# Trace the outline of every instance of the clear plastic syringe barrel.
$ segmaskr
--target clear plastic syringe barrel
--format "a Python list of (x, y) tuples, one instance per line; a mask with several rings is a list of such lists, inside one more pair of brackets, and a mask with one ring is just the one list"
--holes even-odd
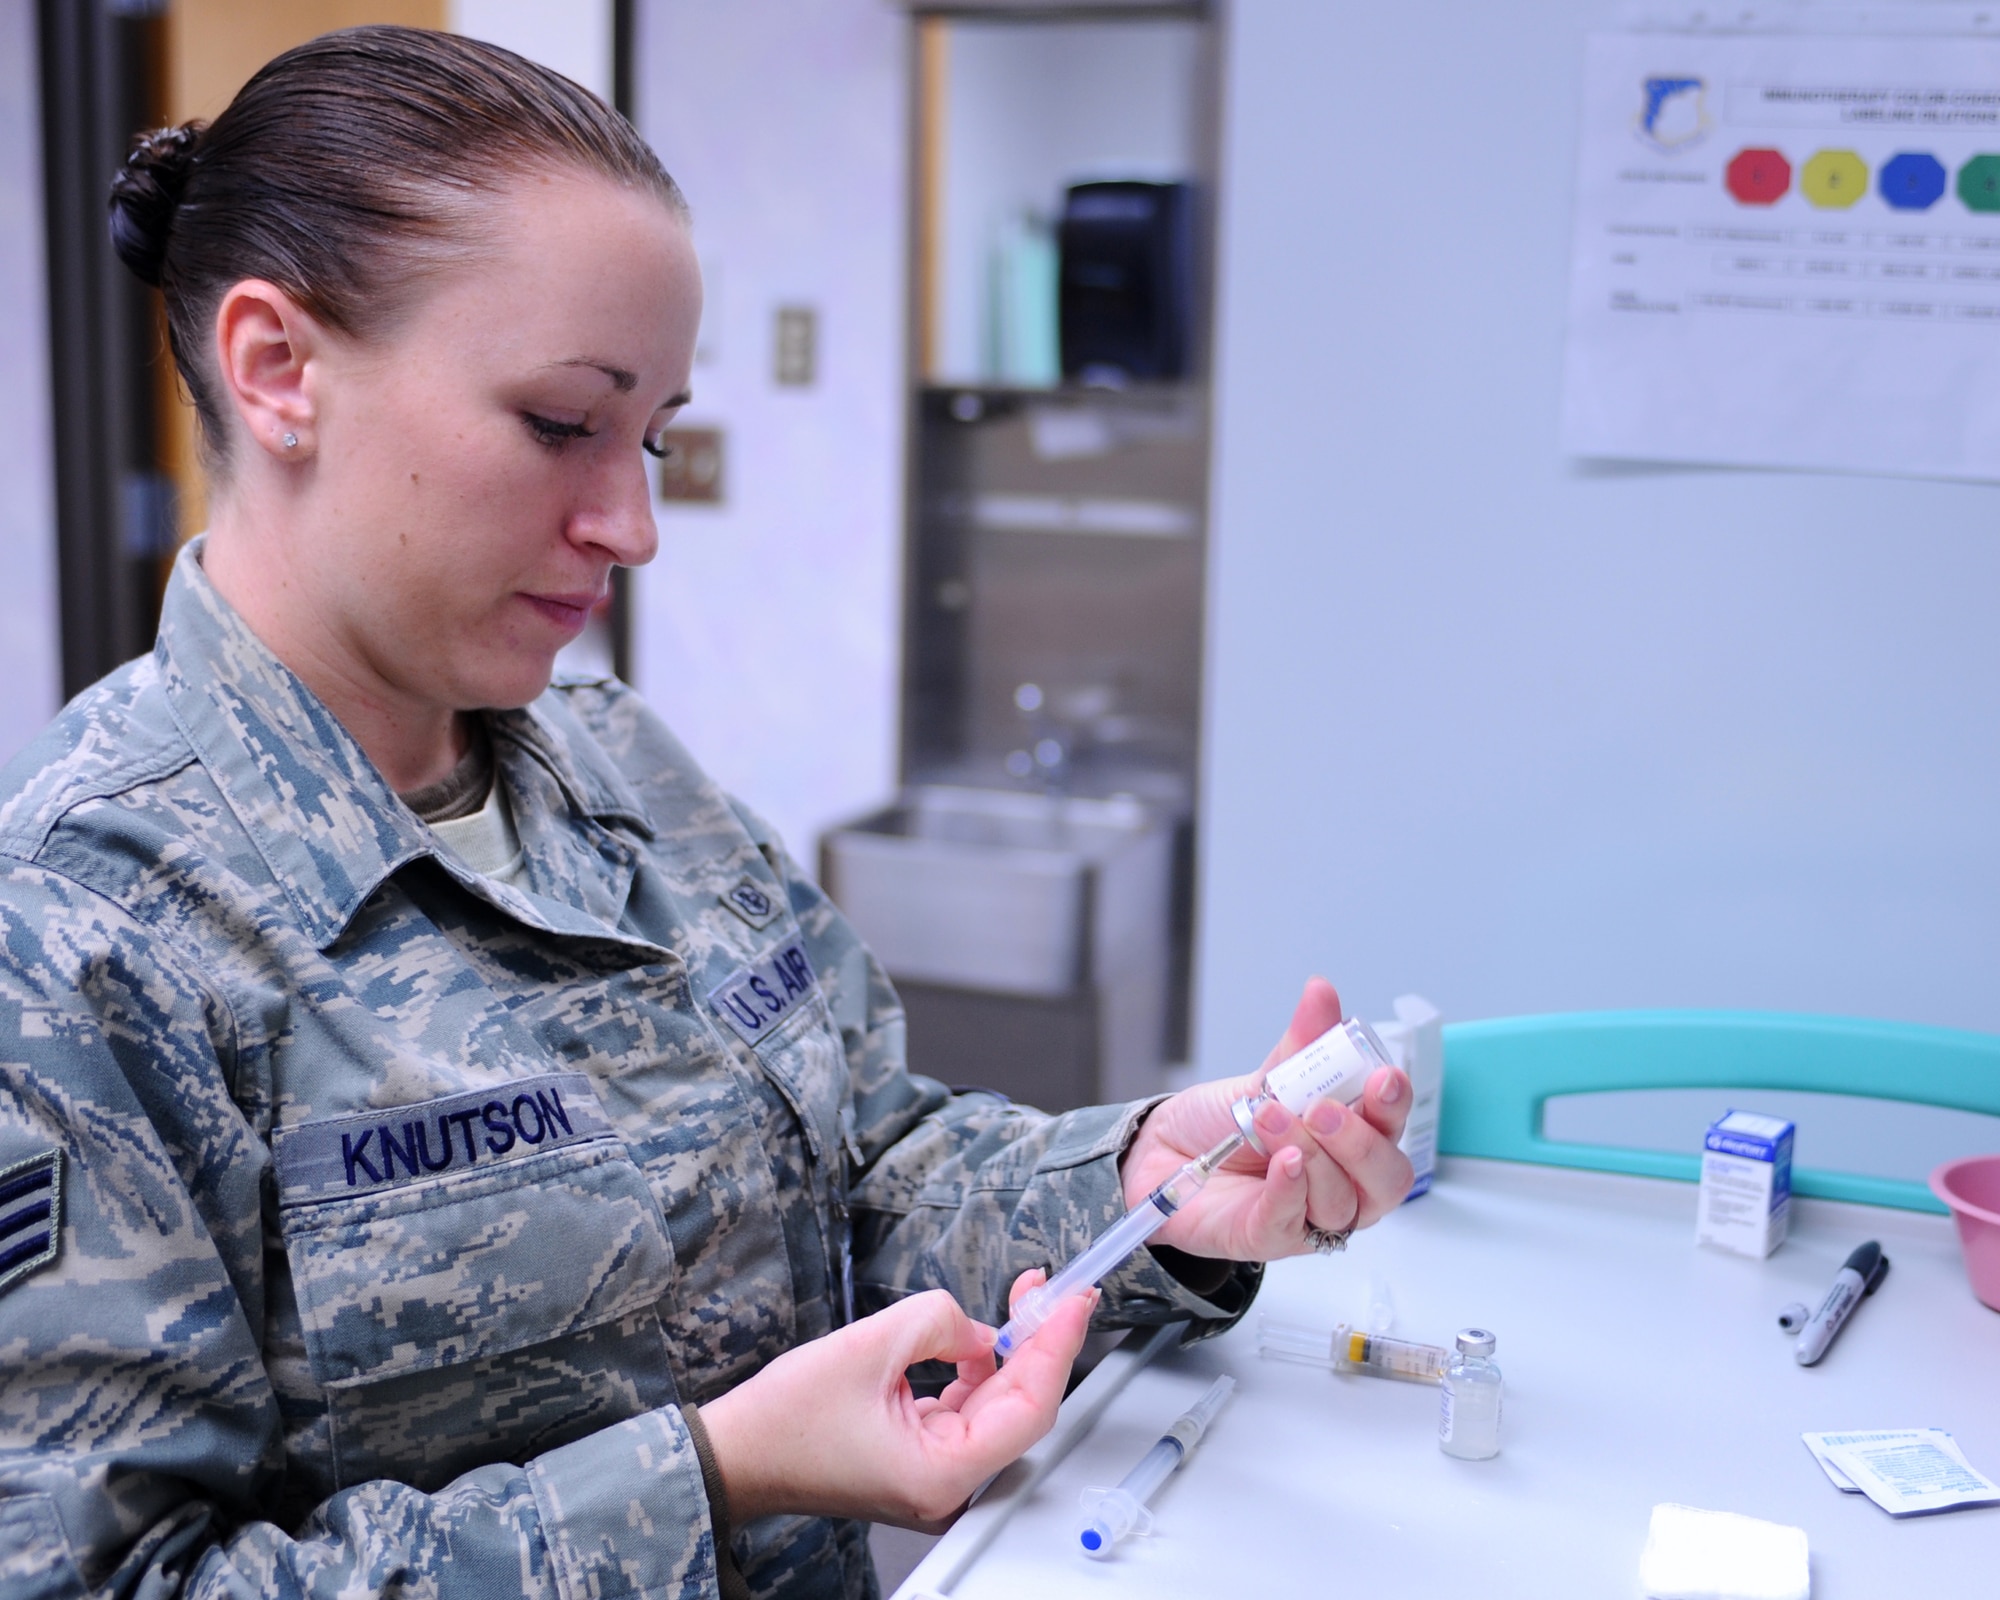
[(997, 1359), (1006, 1360), (1044, 1324), (1057, 1305), (1067, 1297), (1084, 1292), (1125, 1261), (1206, 1182), (1211, 1168), (1204, 1157), (1186, 1165), (1098, 1237), (1047, 1282), (1023, 1296), (998, 1335), (995, 1348)]
[(1424, 1384), (1438, 1384), (1450, 1359), (1450, 1353), (1441, 1347), (1355, 1330), (1343, 1326), (1336, 1330), (1335, 1345), (1337, 1354), (1345, 1357), (1344, 1370)]

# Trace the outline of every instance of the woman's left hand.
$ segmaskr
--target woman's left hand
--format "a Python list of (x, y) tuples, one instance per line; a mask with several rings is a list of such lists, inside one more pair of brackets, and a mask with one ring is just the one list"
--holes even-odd
[[(968, 1318), (947, 1293), (936, 1289), (900, 1301), (781, 1354), (746, 1381), (700, 1408), (737, 1524), (774, 1513), (854, 1517), (942, 1533), (975, 1489), (1051, 1429), (1097, 1297), (1076, 1295), (1058, 1306), (1033, 1340), (996, 1372), (993, 1330)], [(958, 1377), (938, 1398), (915, 1398), (906, 1374), (913, 1363), (939, 1359), (957, 1363)], [(1012, 1301), (1044, 1280), (1032, 1270), (1014, 1282)]]
[[(1201, 1257), (1260, 1262), (1310, 1251), (1308, 1227), (1334, 1233), (1370, 1225), (1402, 1201), (1413, 1179), (1411, 1164), (1397, 1146), (1411, 1103), (1409, 1079), (1397, 1069), (1383, 1068), (1370, 1077), (1357, 1108), (1322, 1102), (1298, 1120), (1274, 1102), (1260, 1111), (1257, 1126), (1269, 1159), (1246, 1144), (1224, 1164), (1201, 1190), (1152, 1240)], [(1341, 1021), (1340, 997), (1326, 979), (1309, 979), (1286, 1033), (1256, 1074), (1200, 1084), (1162, 1103), (1149, 1114), (1120, 1166), (1125, 1200), (1136, 1206), (1179, 1167), (1238, 1130), (1230, 1108), (1236, 1099), (1259, 1090), (1265, 1072)]]

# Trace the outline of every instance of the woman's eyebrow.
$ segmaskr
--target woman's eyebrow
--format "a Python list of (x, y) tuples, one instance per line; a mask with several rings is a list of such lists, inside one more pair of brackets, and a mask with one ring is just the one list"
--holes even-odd
[(608, 377), (619, 392), (628, 393), (635, 389), (638, 379), (635, 373), (604, 361), (588, 357), (578, 357), (550, 363), (550, 367), (571, 368), (585, 367), (594, 369)]
[[(619, 392), (630, 393), (637, 387), (637, 375), (629, 370), (591, 357), (577, 357), (549, 364), (554, 367), (565, 368), (587, 367), (598, 371), (609, 378)], [(692, 401), (692, 390), (683, 390), (664, 401), (657, 409), (679, 409)]]

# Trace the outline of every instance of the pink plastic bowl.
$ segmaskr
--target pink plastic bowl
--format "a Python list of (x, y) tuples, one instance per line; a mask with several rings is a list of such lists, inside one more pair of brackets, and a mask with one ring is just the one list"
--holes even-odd
[(1964, 1158), (1939, 1166), (1931, 1175), (1928, 1185), (1953, 1213), (1974, 1295), (1987, 1306), (2000, 1311), (2000, 1154)]

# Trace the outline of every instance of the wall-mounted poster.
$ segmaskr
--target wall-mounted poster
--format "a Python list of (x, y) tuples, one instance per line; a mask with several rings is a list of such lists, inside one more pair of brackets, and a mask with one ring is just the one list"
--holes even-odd
[(1563, 412), (1564, 448), (1582, 456), (2000, 480), (2000, 29), (1966, 15), (1968, 32), (1888, 35), (1642, 31), (1596, 35), (1589, 41)]

